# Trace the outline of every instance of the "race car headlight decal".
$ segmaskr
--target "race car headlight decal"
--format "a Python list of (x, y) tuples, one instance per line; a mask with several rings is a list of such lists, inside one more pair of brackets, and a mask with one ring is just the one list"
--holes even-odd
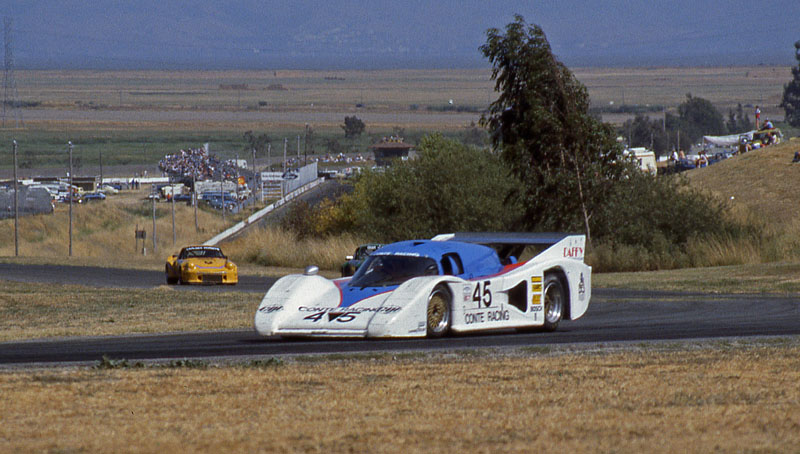
[(186, 269), (191, 270), (193, 270), (197, 267), (192, 263), (188, 263), (190, 264), (186, 265)]
[(236, 268), (236, 265), (232, 262), (226, 262), (226, 268), (227, 268), (232, 270)]

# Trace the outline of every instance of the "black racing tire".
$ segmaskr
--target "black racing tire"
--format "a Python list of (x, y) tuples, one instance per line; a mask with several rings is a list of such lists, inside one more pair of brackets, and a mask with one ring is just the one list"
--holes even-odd
[(544, 309), (544, 324), (543, 329), (546, 331), (555, 331), (563, 317), (566, 303), (566, 294), (561, 280), (558, 275), (553, 274), (546, 275), (543, 289)]
[(169, 270), (169, 266), (167, 264), (165, 267), (165, 271), (166, 283), (169, 285), (174, 285), (177, 283), (178, 279), (170, 276)]
[(426, 329), (427, 337), (432, 338), (440, 338), (448, 334), (450, 330), (452, 319), (452, 296), (447, 286), (443, 284), (439, 284), (432, 291), (428, 299), (426, 314)]

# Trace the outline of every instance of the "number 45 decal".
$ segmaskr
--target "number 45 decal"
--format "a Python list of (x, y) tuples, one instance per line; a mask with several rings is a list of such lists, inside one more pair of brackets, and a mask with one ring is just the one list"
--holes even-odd
[[(477, 303), (479, 308), (481, 307), (481, 303), (487, 307), (491, 306), (492, 300), (492, 296), (490, 288), (491, 281), (487, 280), (482, 283), (478, 282), (475, 289), (473, 293), (473, 301)], [(481, 286), (483, 286), (483, 290), (481, 292)]]
[[(354, 320), (358, 314), (358, 312), (354, 312), (334, 313), (328, 312), (327, 317), (328, 321), (336, 321), (340, 323), (346, 323)], [(305, 317), (303, 318), (306, 320), (310, 320), (314, 322), (320, 321), (327, 312), (318, 312)]]

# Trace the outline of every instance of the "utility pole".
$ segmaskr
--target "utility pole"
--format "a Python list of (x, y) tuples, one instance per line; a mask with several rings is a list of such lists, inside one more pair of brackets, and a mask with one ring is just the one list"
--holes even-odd
[[(287, 174), (286, 173), (286, 162), (287, 154), (288, 138), (284, 138), (284, 148), (283, 169), (283, 175)], [(281, 184), (281, 198), (285, 197), (285, 181), (282, 177)]]
[(220, 188), (222, 203), (222, 216), (223, 226), (225, 223), (225, 194), (223, 180), (221, 180), (220, 183)]
[(194, 211), (194, 217), (196, 233), (199, 233), (199, 228), (197, 214), (197, 207), (198, 199), (197, 201), (196, 178), (196, 174), (194, 169), (192, 175), (193, 180), (192, 181), (192, 199)]
[(15, 256), (19, 256), (18, 233), (18, 220), (19, 216), (18, 205), (18, 188), (17, 165), (17, 141), (13, 139), (13, 162), (14, 170), (13, 174), (14, 182), (14, 228), (15, 250)]
[(176, 242), (176, 238), (175, 215), (175, 186), (173, 182), (171, 189), (172, 189), (171, 201), (172, 223), (172, 232), (173, 246), (174, 246)]
[(157, 241), (156, 218), (156, 194), (157, 196), (155, 184), (154, 182), (151, 186), (152, 211), (152, 215), (153, 233), (152, 237), (153, 247), (153, 253), (155, 254), (157, 250)]
[(73, 200), (74, 196), (73, 189), (73, 145), (71, 141), (68, 142), (69, 158), (69, 188), (68, 192), (69, 196), (69, 255), (71, 258), (73, 251)]
[(305, 128), (304, 149), (304, 165), (307, 165), (308, 143), (309, 129), (309, 124), (305, 122)]
[(102, 147), (99, 151), (99, 156), (100, 176), (100, 180), (99, 185), (100, 183), (100, 189), (102, 189), (103, 185), (103, 173), (102, 154)]

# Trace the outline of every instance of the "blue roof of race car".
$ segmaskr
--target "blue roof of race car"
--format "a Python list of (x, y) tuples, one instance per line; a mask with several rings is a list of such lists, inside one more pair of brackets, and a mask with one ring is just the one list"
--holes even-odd
[[(384, 246), (371, 254), (366, 261), (383, 256), (412, 257), (422, 257), (431, 259), (436, 262), (439, 274), (443, 272), (442, 259), (448, 254), (457, 254), (464, 271), (458, 275), (467, 279), (495, 274), (504, 269), (495, 250), (490, 247), (482, 245), (453, 241), (411, 240), (394, 243)], [(340, 287), (342, 294), (341, 307), (348, 307), (366, 298), (376, 294), (377, 289), (384, 291), (393, 291), (399, 284), (377, 287), (356, 285), (352, 280)], [(357, 276), (363, 269), (359, 268)], [(362, 267), (368, 267), (365, 263)]]
[(464, 274), (476, 276), (495, 274), (500, 271), (503, 267), (495, 250), (490, 247), (482, 245), (455, 241), (409, 240), (386, 245), (374, 252), (373, 255), (399, 255), (429, 257), (439, 262), (445, 254), (452, 253), (458, 254), (464, 266)]

